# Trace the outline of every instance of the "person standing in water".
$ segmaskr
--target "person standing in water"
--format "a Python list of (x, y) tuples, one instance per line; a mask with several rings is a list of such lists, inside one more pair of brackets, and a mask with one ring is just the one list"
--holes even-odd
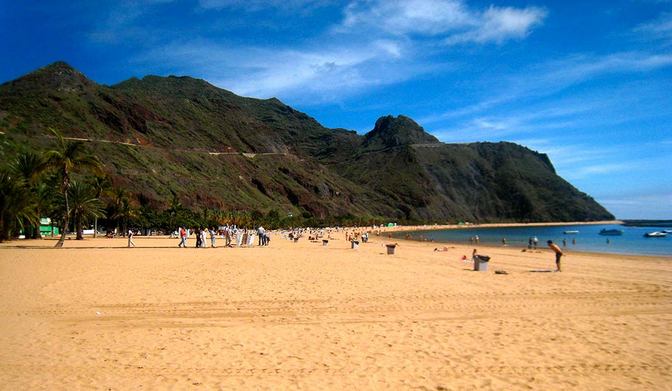
[(555, 252), (556, 258), (556, 265), (557, 269), (556, 270), (557, 272), (561, 272), (561, 258), (563, 254), (562, 250), (555, 244), (554, 244), (552, 240), (548, 240), (547, 243), (549, 248)]

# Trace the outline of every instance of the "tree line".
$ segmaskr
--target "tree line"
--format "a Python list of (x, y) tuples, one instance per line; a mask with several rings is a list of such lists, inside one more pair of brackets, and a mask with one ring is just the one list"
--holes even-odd
[(128, 229), (173, 231), (179, 226), (196, 227), (214, 227), (225, 224), (251, 228), (260, 225), (272, 229), (283, 227), (339, 225), (344, 226), (380, 224), (385, 220), (379, 217), (345, 215), (318, 220), (306, 212), (293, 214), (272, 209), (265, 212), (257, 210), (224, 210), (212, 208), (193, 210), (182, 205), (178, 195), (174, 193), (163, 208), (158, 208), (142, 194), (132, 194), (125, 189), (113, 186), (111, 179), (104, 173), (102, 161), (87, 149), (83, 142), (65, 140), (60, 133), (52, 129), (55, 142), (52, 147), (41, 151), (22, 151), (0, 168), (0, 242), (17, 238), (22, 232), (27, 239), (40, 238), (40, 218), (49, 217), (54, 225), (60, 228), (60, 237), (55, 247), (62, 247), (68, 231), (75, 233), (78, 240), (82, 240), (84, 227), (93, 224), (97, 231), (99, 227), (106, 231), (116, 230), (125, 236)]

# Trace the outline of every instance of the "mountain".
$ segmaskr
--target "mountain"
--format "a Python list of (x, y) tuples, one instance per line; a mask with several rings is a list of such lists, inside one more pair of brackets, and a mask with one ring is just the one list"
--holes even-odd
[(377, 216), (411, 222), (427, 222), (453, 220), (505, 221), (557, 221), (609, 219), (614, 217), (586, 194), (582, 193), (558, 176), (547, 156), (511, 143), (444, 144), (408, 117), (382, 116), (370, 132), (362, 136), (353, 131), (325, 128), (314, 119), (284, 104), (275, 98), (264, 100), (241, 97), (195, 78), (146, 76), (141, 79), (134, 78), (112, 86), (99, 85), (65, 63), (58, 62), (0, 86), (0, 127), (4, 134), (0, 148), (3, 155), (10, 156), (22, 147), (37, 148), (50, 144), (48, 128), (53, 127), (69, 137), (86, 139), (92, 151), (102, 158), (115, 186), (122, 187), (164, 206), (174, 191), (185, 205), (194, 208), (209, 207), (266, 211), (277, 210), (325, 219), (341, 216)]

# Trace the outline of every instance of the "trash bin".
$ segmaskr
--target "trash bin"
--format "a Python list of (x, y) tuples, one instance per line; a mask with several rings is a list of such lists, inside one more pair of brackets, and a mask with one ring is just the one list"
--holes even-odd
[(322, 244), (325, 248), (328, 244), (328, 240), (322, 240)]
[(395, 254), (395, 250), (397, 245), (395, 244), (388, 244), (386, 245), (387, 251), (387, 255), (393, 255)]
[(351, 240), (351, 248), (353, 249), (357, 249), (359, 245), (359, 241), (357, 241), (353, 240), (352, 242)]
[(487, 271), (490, 257), (489, 256), (481, 255), (476, 255), (473, 257), (474, 265), (474, 271)]

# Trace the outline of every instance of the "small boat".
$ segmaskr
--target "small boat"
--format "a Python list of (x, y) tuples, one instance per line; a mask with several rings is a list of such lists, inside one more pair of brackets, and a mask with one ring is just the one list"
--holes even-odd
[(624, 231), (619, 229), (603, 229), (598, 233), (601, 235), (613, 236), (617, 236), (622, 235)]
[(580, 232), (577, 230), (567, 230), (562, 233), (566, 234), (577, 234)]
[(644, 236), (645, 237), (650, 237), (648, 238), (655, 237), (665, 237), (667, 236), (667, 232), (661, 231), (656, 231), (654, 232), (645, 233)]

